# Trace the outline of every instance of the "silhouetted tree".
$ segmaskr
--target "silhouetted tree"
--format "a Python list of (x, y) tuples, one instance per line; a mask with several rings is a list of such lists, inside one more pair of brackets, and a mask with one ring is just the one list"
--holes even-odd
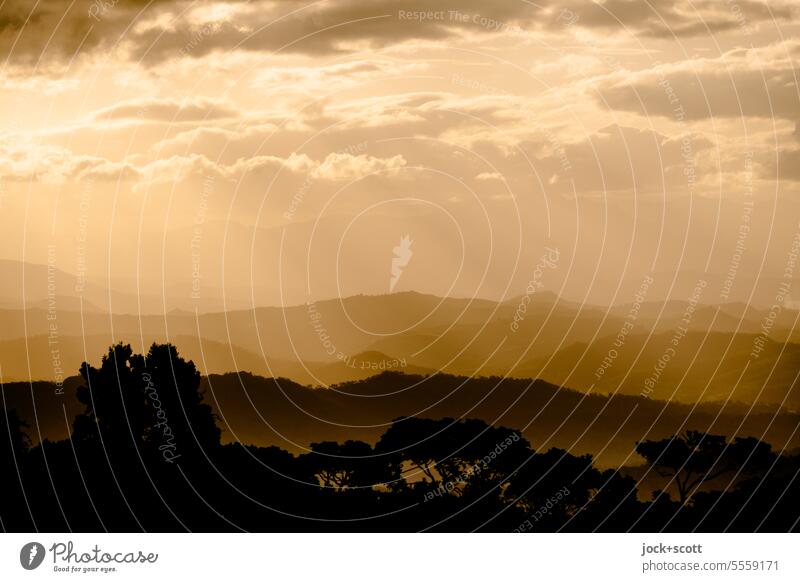
[(174, 458), (189, 451), (212, 453), (219, 447), (221, 433), (210, 405), (204, 402), (204, 395), (200, 389), (201, 376), (192, 361), (187, 361), (179, 356), (176, 347), (170, 344), (154, 344), (143, 360), (136, 360), (135, 373), (139, 375), (144, 391), (148, 422), (145, 433), (145, 440), (148, 446), (160, 450), (166, 458)]
[(14, 457), (22, 457), (29, 449), (31, 445), (30, 437), (28, 436), (27, 431), (30, 427), (27, 423), (20, 419), (15, 410), (8, 410), (3, 407), (0, 411), (0, 439), (2, 454), (0, 458), (7, 459)]
[(756, 470), (772, 460), (774, 456), (769, 445), (753, 438), (735, 438), (730, 444), (724, 436), (690, 430), (670, 438), (653, 441), (649, 440), (636, 443), (636, 451), (645, 458), (652, 469), (660, 476), (670, 478), (675, 484), (681, 505), (685, 505), (695, 491), (707, 483), (728, 474), (740, 471), (746, 474)]
[(7, 531), (25, 520), (27, 516), (27, 503), (21, 483), (25, 476), (25, 469), (28, 459), (31, 442), (26, 430), (30, 426), (20, 419), (15, 410), (8, 410), (3, 407), (0, 411), (0, 527)]
[(338, 490), (342, 490), (355, 487), (366, 488), (384, 484), (398, 477), (392, 470), (388, 460), (376, 455), (370, 445), (360, 441), (348, 440), (341, 444), (329, 441), (310, 444), (311, 452), (303, 456), (303, 461), (310, 473), (319, 481), (322, 486)]
[(561, 522), (572, 516), (580, 508), (588, 503), (593, 493), (601, 484), (600, 474), (592, 465), (591, 455), (575, 456), (562, 449), (553, 448), (545, 452), (536, 454), (518, 470), (518, 474), (511, 482), (506, 494), (509, 500), (515, 503), (528, 514), (534, 514), (547, 504), (555, 494), (565, 488), (567, 492), (554, 507), (548, 508), (547, 521), (556, 521)]
[(447, 490), (456, 495), (461, 493), (470, 476), (484, 472), (483, 480), (488, 480), (489, 476), (518, 465), (530, 453), (528, 442), (512, 429), (488, 426), (484, 421), (473, 419), (458, 421), (448, 418), (438, 420), (410, 417), (394, 419), (391, 426), (382, 436), (376, 447), (376, 452), (388, 455), (397, 462), (399, 458), (406, 467), (405, 473), (421, 476), (423, 481), (435, 486), (445, 483), (454, 485)]
[(200, 387), (200, 375), (193, 363), (180, 357), (175, 347), (169, 344), (153, 344), (146, 356), (134, 354), (129, 345), (116, 344), (103, 359), (98, 369), (84, 362), (80, 370), (85, 384), (77, 390), (78, 399), (87, 407), (85, 413), (77, 417), (74, 424), (74, 439), (78, 442), (93, 442), (102, 438), (102, 444), (115, 450), (115, 455), (123, 454), (119, 449), (146, 450), (159, 455), (169, 463), (190, 452), (213, 451), (219, 446), (221, 433), (211, 408), (204, 400)]
[(100, 443), (113, 454), (123, 454), (123, 450), (132, 448), (141, 449), (147, 422), (142, 383), (133, 368), (142, 366), (142, 358), (133, 354), (131, 347), (120, 343), (111, 347), (106, 355), (102, 358), (100, 367), (96, 368), (85, 362), (81, 366), (80, 373), (84, 383), (77, 391), (77, 398), (85, 407), (85, 412), (74, 420), (73, 439), (81, 443)]
[(376, 446), (376, 451), (388, 457), (396, 464), (408, 464), (409, 468), (404, 473), (412, 471), (416, 474), (421, 474), (423, 479), (431, 483), (438, 483), (442, 471), (447, 472), (441, 465), (436, 471), (437, 460), (442, 457), (442, 449), (440, 441), (435, 438), (453, 419), (445, 419), (439, 421), (410, 417), (402, 417), (393, 420), (392, 425), (381, 437)]
[[(193, 363), (180, 357), (174, 346), (153, 344), (146, 356), (135, 354), (129, 345), (112, 345), (97, 369), (85, 363), (81, 368), (83, 383), (76, 394), (86, 409), (75, 418), (72, 439), (31, 443), (25, 422), (13, 411), (0, 411), (0, 528), (11, 531), (230, 531), (238, 529), (265, 531), (513, 531), (793, 531), (800, 522), (795, 501), (800, 494), (800, 456), (774, 454), (768, 445), (753, 437), (733, 439), (691, 431), (669, 439), (638, 442), (635, 447), (655, 473), (674, 480), (680, 501), (673, 501), (665, 490), (657, 492), (650, 502), (638, 498), (637, 468), (597, 470), (592, 457), (556, 448), (536, 452), (519, 431), (473, 419), (400, 417), (394, 420), (373, 445), (357, 440), (313, 442), (305, 454), (239, 443), (221, 445), (217, 421), (201, 390), (200, 375)], [(352, 393), (369, 392), (368, 382), (349, 384)]]

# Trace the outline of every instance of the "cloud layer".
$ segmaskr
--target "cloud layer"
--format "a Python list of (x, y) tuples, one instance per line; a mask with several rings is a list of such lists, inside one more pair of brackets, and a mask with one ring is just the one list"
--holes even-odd
[(634, 0), (609, 0), (604, 3), (498, 0), (489, 4), (478, 0), (442, 0), (434, 4), (421, 0), (378, 0), (367, 3), (355, 0), (308, 3), (287, 0), (247, 2), (228, 0), (208, 4), (181, 0), (53, 0), (32, 3), (25, 0), (4, 1), (0, 19), (0, 52), (12, 61), (47, 67), (50, 59), (69, 60), (81, 53), (100, 53), (119, 50), (138, 62), (156, 62), (172, 58), (199, 57), (213, 51), (242, 50), (320, 55), (384, 47), (412, 40), (445, 40), (466, 35), (480, 36), (548, 33), (554, 28), (620, 33), (631, 38), (687, 38), (736, 31), (750, 33), (763, 23), (789, 22), (797, 14), (797, 5), (791, 2), (744, 0), (720, 3), (709, 0), (689, 3), (678, 0), (651, 3)]

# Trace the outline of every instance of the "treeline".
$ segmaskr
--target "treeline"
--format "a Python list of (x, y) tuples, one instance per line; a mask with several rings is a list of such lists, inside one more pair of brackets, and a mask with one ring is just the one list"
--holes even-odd
[(294, 455), (280, 448), (221, 443), (219, 423), (200, 388), (200, 376), (193, 363), (183, 360), (172, 345), (153, 345), (147, 355), (134, 354), (129, 346), (114, 345), (97, 368), (84, 363), (80, 371), (83, 382), (77, 395), (85, 410), (73, 419), (70, 439), (31, 445), (31, 428), (11, 410), (0, 410), (0, 525), (4, 531), (477, 531), (797, 531), (800, 458), (777, 453), (756, 438), (732, 438), (689, 430), (670, 439), (632, 443), (651, 471), (669, 483), (665, 490), (653, 492), (651, 499), (640, 499), (636, 480), (615, 470), (598, 470), (589, 455), (575, 456), (561, 449), (535, 450), (519, 431), (471, 419), (399, 417), (389, 424), (376, 444), (357, 441), (313, 443), (304, 454)]

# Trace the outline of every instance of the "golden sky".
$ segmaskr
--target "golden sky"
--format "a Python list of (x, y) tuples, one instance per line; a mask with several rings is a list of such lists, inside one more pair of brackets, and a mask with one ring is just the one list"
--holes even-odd
[[(543, 274), (542, 286), (570, 299), (605, 304), (630, 302), (645, 275), (654, 274), (660, 296), (686, 300), (698, 279), (708, 279), (714, 288), (705, 299), (770, 302), (800, 227), (797, 59), (800, 49), (797, 3), (775, 0), (553, 2), (448, 0), (186, 2), (171, 0), (0, 0), (0, 226), (5, 234), (0, 259), (47, 264), (97, 283), (164, 298), (166, 308), (295, 304), (328, 297), (389, 292), (394, 248), (408, 235), (411, 253), (394, 290), (505, 299), (525, 292), (546, 249), (559, 249), (559, 264)], [(720, 291), (736, 268), (731, 297)]]

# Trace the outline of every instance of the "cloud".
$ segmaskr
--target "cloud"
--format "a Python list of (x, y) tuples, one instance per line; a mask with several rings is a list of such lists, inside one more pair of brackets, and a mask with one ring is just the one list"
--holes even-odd
[(795, 40), (756, 49), (736, 49), (717, 58), (693, 59), (635, 72), (624, 72), (602, 82), (596, 92), (598, 103), (616, 110), (635, 112), (645, 116), (654, 115), (675, 119), (680, 116), (686, 120), (698, 120), (716, 117), (737, 117), (780, 118), (796, 121), (800, 115), (800, 91), (797, 85), (798, 71), (793, 63), (800, 54), (800, 41)]
[(89, 181), (95, 181), (112, 182), (117, 181), (128, 182), (137, 181), (143, 176), (141, 171), (131, 164), (126, 162), (114, 162), (104, 159), (85, 156), (80, 156), (71, 160), (62, 178), (78, 182)]
[(406, 165), (406, 161), (401, 154), (384, 158), (362, 154), (332, 153), (320, 161), (303, 154), (293, 153), (285, 157), (270, 155), (260, 155), (240, 158), (231, 163), (215, 161), (204, 155), (193, 153), (163, 157), (147, 162), (142, 155), (136, 154), (118, 161), (95, 156), (77, 154), (65, 148), (28, 140), (23, 143), (11, 136), (0, 142), (0, 175), (9, 180), (18, 181), (30, 180), (51, 183), (76, 182), (88, 180), (137, 182), (147, 184), (176, 183), (195, 177), (214, 176), (224, 180), (234, 181), (264, 172), (272, 173), (284, 171), (297, 175), (306, 175), (316, 180), (330, 181), (351, 180), (365, 177), (372, 174), (400, 169)]
[(315, 179), (335, 181), (361, 178), (377, 172), (395, 170), (403, 167), (406, 163), (402, 156), (396, 156), (389, 158), (379, 158), (365, 155), (331, 154), (323, 161), (316, 161), (304, 154), (293, 153), (286, 158), (267, 155), (241, 159), (232, 164), (223, 164), (215, 162), (202, 155), (175, 156), (154, 161), (138, 169), (137, 173), (148, 183), (170, 183), (185, 180), (192, 177), (206, 177), (210, 175), (226, 180), (240, 180), (245, 176), (265, 172), (276, 172), (281, 170), (300, 175), (305, 174)]
[(67, 153), (63, 148), (47, 144), (42, 144), (24, 138), (18, 134), (5, 134), (0, 141), (0, 176), (10, 181), (45, 180), (56, 180), (63, 175)]
[(213, 176), (226, 180), (236, 180), (248, 174), (264, 171), (277, 171), (281, 169), (285, 169), (291, 172), (309, 172), (318, 165), (305, 155), (293, 154), (286, 159), (275, 156), (259, 156), (241, 159), (232, 164), (227, 165), (215, 162), (202, 155), (191, 154), (189, 155), (175, 155), (167, 158), (155, 160), (143, 166), (140, 171), (146, 183), (171, 183), (183, 181), (193, 177), (204, 177)]
[(69, 181), (95, 180), (100, 181), (132, 181), (141, 178), (142, 174), (134, 165), (126, 162), (114, 162), (101, 157), (75, 154), (67, 149), (52, 145), (40, 143), (12, 134), (0, 143), (0, 176), (6, 179), (16, 181), (32, 181), (48, 183), (63, 183)]
[(800, 181), (800, 149), (794, 148), (780, 150), (777, 155), (777, 164), (775, 158), (775, 153), (771, 152), (773, 157), (765, 164), (760, 173), (761, 177), (772, 180), (783, 180)]
[[(24, 0), (12, 0), (3, 3), (0, 13), (0, 54), (10, 61), (47, 67), (53, 59), (66, 60), (79, 53), (110, 46), (119, 40), (126, 27), (141, 9), (151, 3), (147, 0), (130, 0), (123, 4), (112, 0), (105, 2), (101, 0), (49, 0), (45, 2), (28, 2)], [(172, 0), (152, 0), (154, 9), (163, 4), (170, 4)], [(109, 6), (101, 11), (96, 9), (103, 6)]]
[(634, 36), (645, 36), (659, 38), (706, 36), (710, 34), (736, 30), (745, 34), (751, 34), (758, 22), (791, 21), (798, 13), (797, 6), (788, 0), (763, 2), (756, 0), (737, 0), (733, 2), (721, 2), (717, 0), (696, 0), (692, 2), (681, 0), (660, 0), (656, 2), (644, 2), (640, 0), (606, 0), (602, 3), (575, 0), (560, 5), (562, 22), (588, 29), (623, 31)]
[(703, 155), (713, 144), (701, 135), (692, 134), (670, 137), (649, 129), (639, 129), (614, 124), (606, 127), (579, 141), (568, 143), (553, 143), (549, 138), (543, 141), (526, 143), (522, 146), (533, 153), (537, 159), (536, 168), (554, 189), (571, 191), (573, 184), (577, 194), (612, 194), (616, 192), (649, 194), (692, 190), (711, 169), (705, 164)]
[(481, 181), (498, 180), (502, 182), (503, 178), (502, 174), (495, 172), (483, 172), (475, 176), (476, 180)]
[(168, 99), (146, 99), (123, 102), (97, 111), (92, 114), (91, 118), (95, 120), (146, 120), (177, 123), (232, 118), (238, 117), (238, 112), (223, 102), (203, 97), (198, 97), (179, 101)]
[(549, 0), (534, 3), (517, 0), (439, 0), (435, 5), (425, 0), (337, 0), (333, 2), (300, 3), (296, 0), (224, 1), (210, 5), (177, 0), (50, 0), (33, 3), (23, 0), (6, 0), (0, 13), (0, 53), (13, 62), (46, 66), (57, 61), (67, 61), (79, 53), (119, 50), (136, 62), (153, 63), (175, 58), (203, 56), (215, 51), (241, 50), (325, 55), (389, 46), (416, 39), (439, 41), (466, 35), (485, 35), (576, 29), (624, 31), (632, 35), (661, 38), (682, 37), (737, 30), (747, 31), (762, 22), (789, 21), (797, 15), (797, 8), (792, 2), (772, 0), (769, 5), (755, 0), (737, 0), (734, 4), (705, 0), (688, 3), (676, 0), (649, 3), (638, 0), (607, 0), (601, 4), (593, 2), (557, 2)]
[[(306, 4), (291, 0), (245, 2), (234, 0), (216, 3), (217, 10), (177, 0), (50, 0), (32, 5), (25, 0), (7, 0), (0, 15), (0, 53), (31, 64), (42, 57), (67, 59), (80, 52), (102, 50), (122, 45), (134, 60), (152, 62), (180, 56), (201, 56), (215, 50), (278, 51), (308, 54), (329, 54), (349, 51), (354, 45), (385, 46), (412, 39), (444, 39), (460, 32), (491, 33), (515, 23), (531, 22), (540, 11), (534, 5), (516, 0), (497, 0), (490, 9), (480, 0), (440, 0), (435, 7), (423, 0), (376, 0), (368, 3), (352, 0)], [(466, 20), (450, 16), (455, 11), (469, 16)]]
[(350, 180), (362, 178), (378, 172), (396, 170), (405, 166), (406, 162), (402, 155), (397, 155), (390, 158), (378, 158), (362, 154), (356, 156), (349, 154), (334, 153), (327, 156), (325, 160), (314, 169), (311, 176), (318, 179), (335, 180)]
[(311, 84), (329, 87), (333, 84), (360, 82), (380, 75), (393, 74), (401, 74), (405, 71), (412, 71), (423, 66), (416, 63), (400, 64), (389, 61), (367, 60), (359, 60), (325, 66), (287, 67), (273, 67), (257, 72), (250, 84), (255, 87), (279, 87), (286, 88), (296, 84), (306, 88)]

